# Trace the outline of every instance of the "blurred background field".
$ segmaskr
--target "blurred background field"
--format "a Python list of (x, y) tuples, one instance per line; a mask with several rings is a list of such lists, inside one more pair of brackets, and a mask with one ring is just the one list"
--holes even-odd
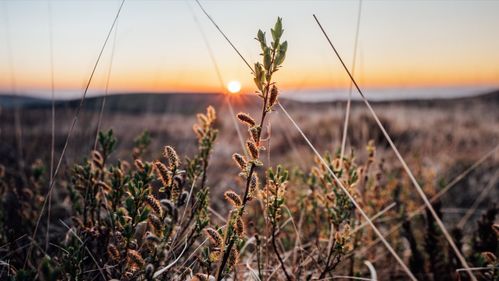
[[(436, 181), (449, 182), (497, 146), (499, 139), (499, 93), (493, 92), (469, 97), (451, 99), (374, 101), (373, 106), (409, 165), (423, 178), (432, 173)], [(132, 161), (130, 152), (137, 137), (145, 131), (149, 132), (152, 142), (145, 158), (156, 158), (160, 156), (160, 149), (166, 144), (174, 146), (181, 154), (193, 154), (197, 148), (197, 141), (192, 130), (196, 114), (212, 104), (218, 112), (217, 124), (220, 132), (210, 168), (211, 176), (209, 180), (216, 198), (220, 198), (226, 187), (235, 183), (237, 171), (229, 157), (242, 149), (227, 103), (230, 98), (236, 113), (240, 111), (256, 113), (259, 102), (253, 95), (229, 96), (218, 94), (128, 94), (107, 96), (101, 130), (113, 129), (118, 141), (118, 148), (112, 159)], [(21, 164), (26, 169), (39, 158), (46, 163), (50, 160), (51, 120), (51, 100), (5, 96), (0, 99), (2, 106), (0, 123), (2, 144), (0, 162), (8, 171), (22, 178)], [(345, 102), (303, 102), (283, 98), (283, 103), (319, 151), (339, 151), (345, 107)], [(270, 166), (283, 162), (288, 167), (309, 167), (313, 162), (313, 155), (308, 146), (279, 109), (270, 115), (271, 124), (267, 129), (270, 136), (270, 149), (265, 152), (264, 163)], [(461, 217), (497, 171), (499, 158), (497, 151), (467, 177), (443, 197), (445, 219), (454, 222)], [(369, 140), (375, 140), (379, 155), (391, 169), (400, 168), (400, 164), (363, 104), (357, 101), (352, 104), (347, 150), (354, 149), (361, 161), (367, 156), (363, 153)], [(97, 121), (103, 97), (93, 97), (86, 100), (63, 161), (64, 168), (79, 161), (92, 150), (96, 134)], [(55, 157), (59, 157), (79, 100), (56, 101)], [(499, 189), (497, 183), (475, 214), (479, 216), (484, 209), (497, 203)], [(16, 109), (19, 113), (19, 121), (14, 120)], [(241, 126), (242, 134), (247, 133)], [(220, 203), (215, 199), (215, 206)]]

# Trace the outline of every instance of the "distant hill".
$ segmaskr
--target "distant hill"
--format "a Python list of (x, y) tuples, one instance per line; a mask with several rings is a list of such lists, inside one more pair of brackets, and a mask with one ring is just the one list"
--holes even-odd
[(25, 96), (15, 95), (3, 94), (5, 95), (0, 95), (0, 106), (4, 107), (5, 108), (10, 108), (18, 106), (23, 108), (28, 107), (37, 106), (35, 107), (41, 106), (41, 107), (49, 105), (51, 105), (51, 101), (46, 99), (38, 98), (29, 96)]
[[(133, 94), (115, 94), (107, 96), (105, 107), (107, 112), (118, 111), (132, 113), (137, 113), (144, 112), (144, 108), (149, 112), (164, 112), (190, 114), (197, 111), (200, 107), (204, 107), (210, 104), (218, 104), (223, 102), (224, 98), (221, 94), (163, 94), (141, 93)], [(51, 108), (52, 102), (47, 99), (24, 96), (0, 95), (0, 106), (7, 108), (13, 108), (17, 106), (26, 109), (40, 109)], [(83, 107), (87, 110), (100, 110), (103, 98), (103, 96), (97, 97), (89, 97), (85, 99)], [(80, 104), (80, 99), (73, 99), (71, 100), (57, 100), (55, 103), (56, 107), (75, 108)]]
[[(209, 105), (217, 106), (225, 102), (225, 96), (221, 94), (169, 93), (168, 94), (148, 93), (134, 93), (132, 94), (113, 94), (107, 96), (105, 108), (107, 112), (117, 111), (130, 113), (157, 112), (164, 112), (184, 114), (192, 114)], [(499, 90), (471, 97), (465, 97), (450, 99), (393, 100), (387, 101), (372, 101), (372, 103), (381, 104), (392, 104), (418, 106), (437, 106), (475, 102), (483, 102), (491, 104), (499, 104)], [(17, 95), (0, 95), (0, 106), (7, 109), (16, 107), (17, 106), (26, 109), (42, 109), (51, 107), (52, 102), (48, 99)], [(293, 100), (282, 98), (283, 102), (289, 105), (298, 106), (301, 104), (312, 104), (319, 107), (331, 104), (340, 104), (346, 101), (314, 102), (306, 102)], [(103, 96), (86, 98), (84, 102), (84, 109), (89, 110), (100, 110)], [(74, 99), (72, 100), (59, 100), (55, 101), (56, 107), (75, 108), (79, 105), (80, 99)], [(256, 97), (251, 95), (245, 95), (237, 98), (241, 103), (252, 104), (246, 102)], [(360, 101), (353, 101), (354, 104), (363, 103)]]

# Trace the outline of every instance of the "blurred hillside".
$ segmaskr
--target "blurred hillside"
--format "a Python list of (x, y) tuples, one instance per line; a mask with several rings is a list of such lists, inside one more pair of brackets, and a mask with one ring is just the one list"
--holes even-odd
[[(403, 155), (417, 174), (431, 173), (443, 181), (449, 181), (495, 147), (499, 142), (499, 91), (469, 98), (433, 100), (376, 102), (372, 105)], [(214, 152), (211, 169), (234, 173), (212, 173), (211, 183), (221, 192), (235, 181), (235, 177), (223, 178), (222, 174), (237, 175), (237, 170), (232, 164), (230, 157), (234, 152), (242, 151), (228, 106), (227, 97), (215, 94), (124, 94), (107, 96), (102, 122), (102, 130), (113, 129), (118, 139), (118, 150), (111, 158), (132, 161), (130, 153), (135, 138), (147, 129), (153, 141), (145, 158), (153, 159), (159, 156), (160, 148), (167, 144), (173, 145), (182, 155), (194, 153), (197, 143), (191, 127), (195, 120), (195, 113), (203, 111), (207, 105), (213, 105), (218, 113), (219, 140)], [(47, 163), (50, 158), (51, 126), (51, 101), (17, 96), (1, 96), (0, 141), (0, 164), (5, 165), (8, 172), (22, 174), (35, 160), (40, 159)], [(339, 150), (345, 106), (345, 102), (305, 103), (283, 99), (281, 101), (321, 152)], [(270, 135), (270, 149), (266, 151), (265, 164), (286, 163), (290, 166), (304, 166), (313, 160), (312, 153), (279, 109), (271, 114), (271, 126), (266, 129), (265, 136)], [(353, 102), (348, 137), (348, 145), (360, 153), (356, 156), (362, 158), (365, 146), (370, 139), (375, 140), (380, 155), (389, 166), (399, 167), (399, 164), (364, 105), (359, 102)], [(102, 97), (94, 97), (86, 99), (62, 165), (70, 165), (81, 160), (82, 155), (89, 155), (94, 143)], [(497, 152), (469, 178), (448, 194), (453, 206), (465, 206), (470, 203), (471, 198), (466, 196), (470, 189), (478, 189), (488, 181), (489, 175), (499, 167), (499, 159)], [(70, 125), (79, 100), (56, 101), (55, 157), (59, 158)], [(230, 97), (235, 113), (240, 111), (254, 112), (258, 101), (254, 96)], [(499, 187), (494, 191), (499, 194)], [(493, 202), (483, 202), (489, 205)]]

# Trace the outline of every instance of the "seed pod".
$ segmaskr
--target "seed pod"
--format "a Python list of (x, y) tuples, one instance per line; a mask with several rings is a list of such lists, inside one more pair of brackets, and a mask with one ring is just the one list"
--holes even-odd
[(148, 218), (149, 223), (155, 231), (159, 232), (160, 230), (161, 232), (162, 226), (163, 226), (161, 221), (156, 215), (152, 214), (150, 214)]
[(144, 163), (139, 159), (135, 159), (134, 164), (136, 168), (140, 171), (144, 171), (145, 167)]
[(270, 93), (269, 102), (269, 108), (276, 104), (278, 95), (278, 90), (276, 86), (274, 84), (273, 86)]
[(134, 250), (128, 250), (127, 256), (128, 258), (128, 262), (133, 271), (141, 268), (143, 267), (145, 263), (140, 253)]
[(367, 145), (366, 149), (368, 153), (368, 162), (371, 163), (374, 161), (374, 156), (376, 148), (373, 140), (370, 140)]
[(92, 151), (92, 162), (95, 167), (99, 169), (102, 169), (104, 164), (104, 160), (100, 152), (96, 150)]
[(201, 113), (198, 113), (197, 116), (198, 122), (203, 125), (208, 125), (210, 123), (209, 118), (205, 115)]
[(118, 243), (122, 243), (124, 240), (123, 234), (119, 231), (116, 231), (114, 234), (115, 238)]
[(172, 201), (173, 202), (178, 203), (178, 199), (180, 194), (180, 189), (177, 184), (174, 184), (172, 189), (171, 191), (170, 198)]
[(145, 221), (138, 223), (136, 227), (135, 228), (134, 238), (138, 240), (136, 241), (139, 241), (139, 243), (142, 243), (142, 240), (146, 232), (148, 224), (146, 221)]
[(119, 169), (122, 171), (128, 171), (129, 167), (130, 169), (130, 164), (126, 161), (120, 161)]
[(255, 144), (254, 142), (248, 141), (247, 140), (246, 145), (247, 149), (249, 153), (253, 159), (258, 159), (259, 155), (259, 150)]
[(240, 236), (242, 236), (245, 232), (245, 226), (244, 222), (241, 217), (238, 217), (234, 226), (235, 232)]
[(186, 203), (187, 199), (187, 198), (189, 194), (187, 191), (183, 191), (180, 196), (178, 200), (177, 205), (179, 207), (181, 207)]
[(254, 195), (258, 189), (259, 188), (259, 184), (258, 175), (255, 173), (253, 173), (250, 181), (249, 192), (249, 194)]
[(240, 196), (236, 193), (233, 191), (227, 191), (224, 193), (224, 197), (232, 206), (236, 207), (240, 207), (242, 204), (242, 200)]
[(209, 258), (211, 262), (216, 262), (220, 259), (221, 255), (221, 251), (218, 249), (213, 249), (210, 253)]
[(339, 158), (335, 158), (332, 163), (334, 173), (335, 172), (339, 172), (341, 168), (341, 162)]
[(191, 281), (208, 281), (210, 280), (209, 275), (200, 273), (195, 274), (192, 278)]
[(167, 199), (162, 199), (160, 202), (161, 204), (168, 214), (173, 214), (173, 213), (176, 208), (173, 202)]
[(23, 196), (27, 198), (28, 199), (29, 199), (33, 198), (33, 193), (31, 189), (27, 188), (23, 188), (22, 191)]
[(163, 224), (166, 226), (167, 225), (171, 225), (172, 223), (172, 218), (168, 217), (167, 217), (163, 220)]
[(249, 125), (247, 126), (252, 127), (256, 124), (253, 118), (249, 115), (245, 113), (241, 112), (237, 114), (237, 118), (240, 119), (238, 120), (244, 124)]
[(212, 106), (208, 106), (207, 109), (207, 116), (210, 120), (211, 121), (213, 122), (216, 118), (216, 111)]
[(215, 229), (211, 228), (206, 228), (205, 231), (213, 245), (213, 246), (217, 247), (221, 246), (223, 242), (223, 238), (221, 236)]
[(167, 168), (164, 164), (159, 161), (155, 161), (154, 164), (154, 166), (157, 176), (160, 180), (165, 188), (170, 186), (171, 184), (171, 177)]
[(145, 272), (146, 278), (149, 279), (147, 280), (152, 279), (154, 272), (154, 265), (150, 264), (149, 263), (146, 267)]
[(161, 241), (157, 236), (150, 232), (147, 232), (145, 236), (146, 241), (153, 244), (157, 244)]
[(147, 195), (145, 199), (146, 202), (149, 207), (157, 214), (161, 217), (162, 217), (162, 210), (160, 202), (152, 195)]
[(249, 132), (253, 141), (254, 142), (258, 144), (260, 140), (259, 141), (259, 137), (261, 129), (259, 126), (254, 126), (249, 129)]
[(116, 261), (120, 259), (120, 255), (119, 251), (115, 245), (110, 243), (107, 248), (107, 253), (110, 259), (114, 261)]
[(205, 133), (201, 127), (197, 124), (194, 124), (192, 128), (198, 139), (202, 139), (204, 137)]
[(228, 267), (231, 268), (238, 264), (239, 258), (239, 254), (238, 250), (234, 247), (233, 247), (230, 252), (230, 255), (228, 261)]
[(186, 175), (178, 174), (176, 175), (175, 175), (173, 179), (178, 188), (182, 189), (183, 185), (184, 187), (185, 180), (184, 176)]
[(481, 255), (485, 260), (488, 264), (493, 264), (497, 260), (496, 256), (491, 252), (487, 251), (486, 252), (482, 252)]
[(168, 160), (170, 168), (172, 170), (178, 167), (180, 163), (178, 156), (175, 150), (170, 146), (165, 146), (164, 150), (163, 151), (163, 156)]
[(131, 240), (128, 245), (130, 251), (131, 250), (136, 250), (138, 249), (138, 245), (136, 241), (137, 240)]
[(107, 191), (111, 191), (111, 187), (106, 183), (102, 181), (98, 181), (96, 184), (97, 187), (102, 188), (102, 190)]
[(499, 239), (499, 224), (493, 224), (492, 227), (495, 232), (496, 235)]
[(237, 153), (235, 153), (234, 152), (233, 157), (234, 160), (241, 170), (245, 171), (247, 166), (247, 162), (245, 158), (245, 157)]

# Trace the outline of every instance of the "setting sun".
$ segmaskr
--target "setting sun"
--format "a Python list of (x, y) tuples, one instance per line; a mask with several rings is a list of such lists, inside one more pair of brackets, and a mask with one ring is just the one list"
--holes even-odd
[(238, 81), (232, 81), (227, 84), (227, 90), (232, 94), (236, 94), (240, 92), (241, 88), (241, 83)]

